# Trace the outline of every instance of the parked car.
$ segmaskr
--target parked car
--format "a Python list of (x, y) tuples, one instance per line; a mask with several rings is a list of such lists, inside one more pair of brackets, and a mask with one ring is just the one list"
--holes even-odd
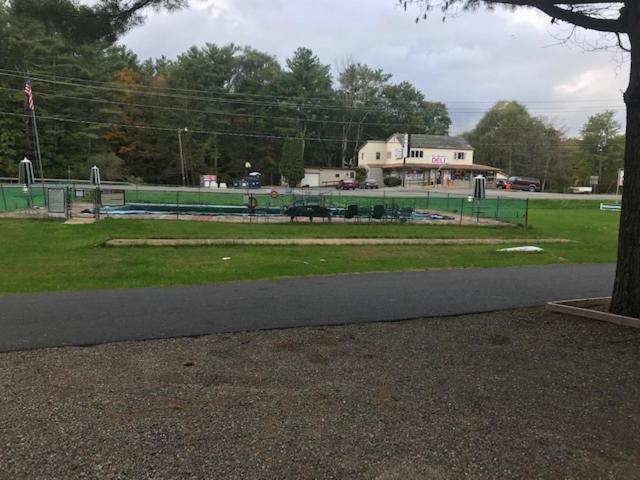
[(336, 188), (340, 190), (350, 190), (348, 189), (354, 190), (359, 187), (358, 186), (358, 182), (356, 180), (350, 179), (343, 179), (345, 180), (340, 180), (337, 184)]
[(506, 187), (506, 180), (502, 179), (498, 179), (497, 181), (496, 179), (496, 189), (505, 189)]
[(364, 189), (378, 189), (379, 187), (378, 183), (376, 180), (372, 179), (368, 179), (359, 183), (359, 188)]
[(512, 190), (523, 190), (533, 192), (537, 192), (541, 191), (541, 183), (539, 179), (532, 177), (528, 177), (512, 176), (505, 182), (510, 185)]
[(249, 176), (238, 180), (234, 180), (232, 184), (234, 188), (238, 188), (257, 189), (261, 188), (261, 178), (258, 176)]

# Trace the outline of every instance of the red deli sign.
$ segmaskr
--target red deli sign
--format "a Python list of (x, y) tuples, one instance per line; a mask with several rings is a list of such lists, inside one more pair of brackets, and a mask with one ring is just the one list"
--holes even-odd
[(432, 155), (431, 160), (432, 158), (432, 164), (446, 164), (447, 162), (447, 156), (441, 155)]

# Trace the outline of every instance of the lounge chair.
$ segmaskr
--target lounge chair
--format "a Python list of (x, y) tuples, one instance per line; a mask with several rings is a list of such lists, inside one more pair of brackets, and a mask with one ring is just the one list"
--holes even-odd
[(384, 205), (374, 205), (372, 214), (372, 218), (379, 220), (383, 220), (386, 216), (386, 210)]

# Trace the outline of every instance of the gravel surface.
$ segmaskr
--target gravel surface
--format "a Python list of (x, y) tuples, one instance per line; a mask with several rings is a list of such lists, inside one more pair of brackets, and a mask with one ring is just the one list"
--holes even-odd
[(572, 478), (640, 478), (640, 335), (636, 330), (529, 309), (495, 313), (391, 323), (224, 334), (202, 337), (39, 350), (0, 354), (0, 479), (309, 479)]

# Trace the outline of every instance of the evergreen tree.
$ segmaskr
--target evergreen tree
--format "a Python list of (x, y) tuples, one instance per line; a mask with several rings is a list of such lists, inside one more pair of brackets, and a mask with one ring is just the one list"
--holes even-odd
[(282, 154), (280, 164), (280, 172), (283, 177), (286, 177), (287, 182), (290, 187), (295, 187), (299, 185), (305, 174), (303, 158), (302, 141), (299, 139), (288, 139), (284, 141), (282, 148)]

